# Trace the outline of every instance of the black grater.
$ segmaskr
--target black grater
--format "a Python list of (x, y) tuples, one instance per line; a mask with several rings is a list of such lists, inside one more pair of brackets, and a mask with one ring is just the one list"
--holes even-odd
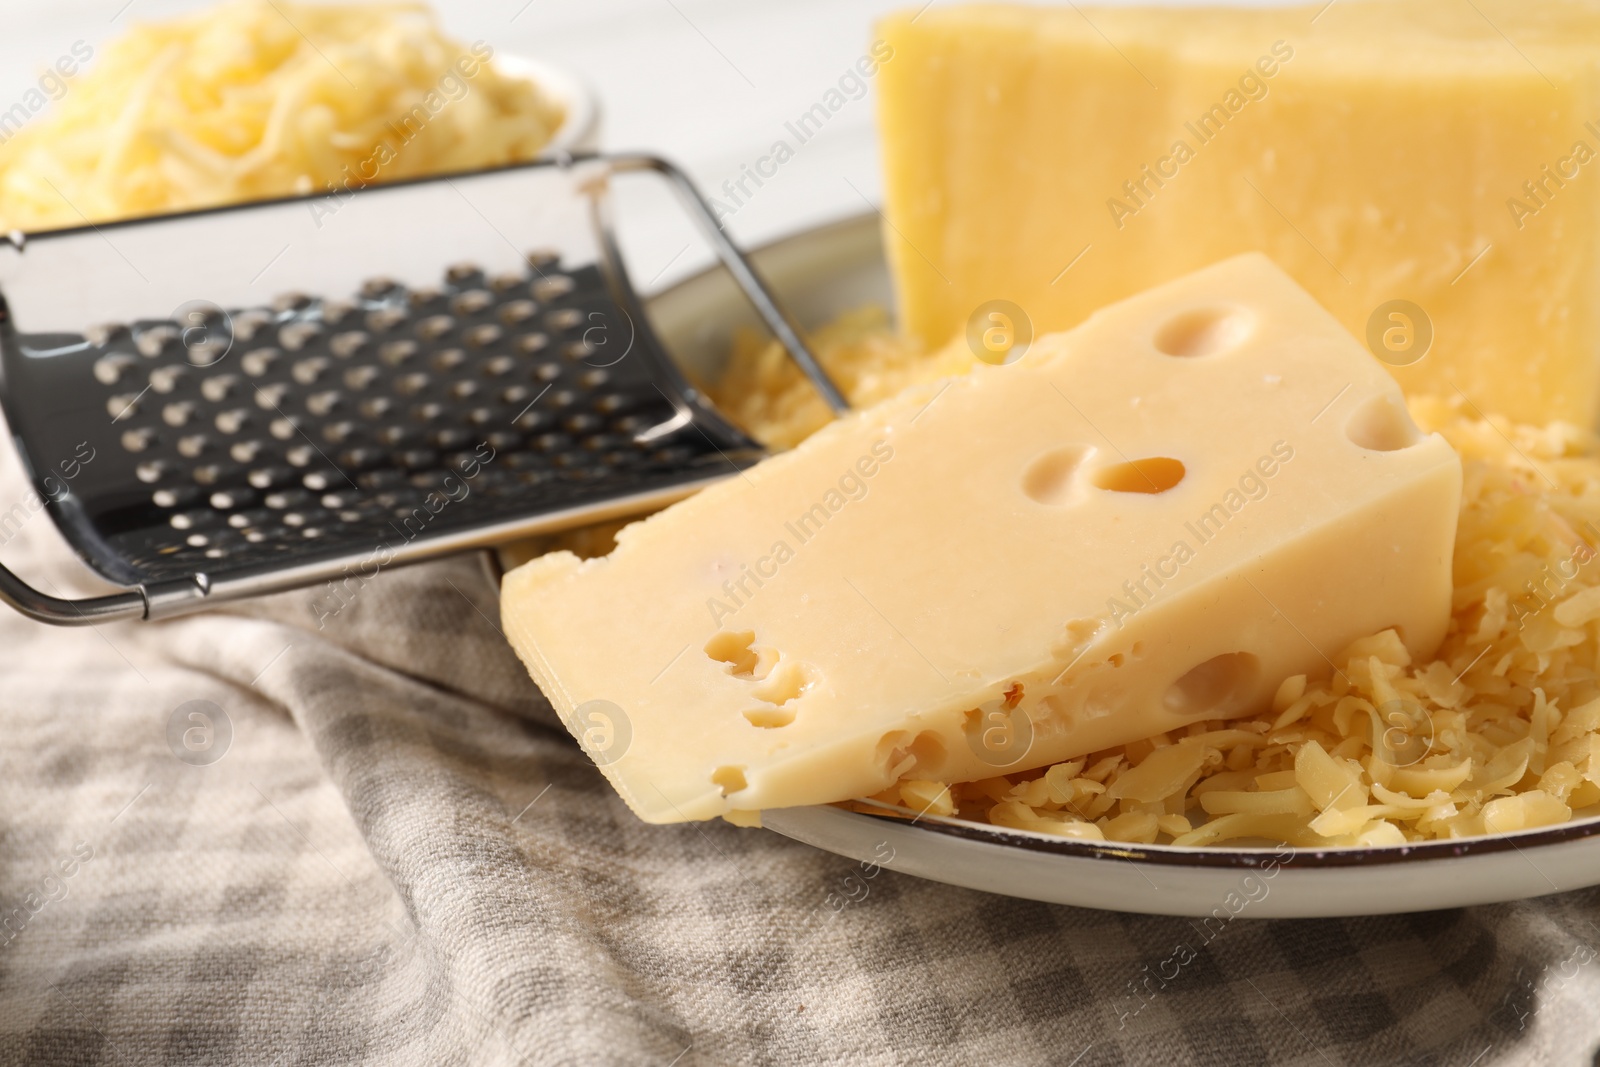
[(64, 538), (92, 569), (127, 591), (75, 601), (44, 595), (0, 567), (0, 599), (39, 621), (68, 624), (164, 616), (216, 602), (656, 508), (757, 461), (763, 453), (683, 376), (657, 338), (628, 279), (606, 210), (613, 176), (638, 172), (667, 180), (765, 321), (836, 411), (846, 404), (801, 340), (799, 331), (680, 170), (653, 156), (579, 157), (291, 199), (6, 238), (0, 245), (0, 400), (22, 461)]

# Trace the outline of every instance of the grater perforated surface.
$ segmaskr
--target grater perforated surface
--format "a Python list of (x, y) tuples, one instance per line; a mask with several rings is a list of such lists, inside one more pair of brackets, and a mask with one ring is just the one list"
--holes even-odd
[(80, 336), (11, 334), (5, 338), (13, 430), (38, 485), (64, 457), (93, 455), (51, 505), (66, 536), (108, 579), (130, 583), (281, 568), (697, 481), (756, 460), (756, 446), (695, 400), (648, 331), (615, 305), (596, 266), (565, 270), (552, 254), (533, 253), (522, 272), (491, 277), (469, 264), (450, 268), (435, 289), (420, 290), (373, 278), (348, 298), (285, 294), (269, 306), (229, 310), (185, 306), (171, 317), (97, 327)]

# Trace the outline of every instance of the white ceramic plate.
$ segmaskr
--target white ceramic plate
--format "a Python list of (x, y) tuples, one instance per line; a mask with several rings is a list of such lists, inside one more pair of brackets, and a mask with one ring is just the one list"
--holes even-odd
[[(773, 831), (842, 856), (950, 884), (1028, 899), (1121, 911), (1201, 917), (1208, 931), (1236, 917), (1318, 917), (1418, 911), (1519, 899), (1600, 884), (1600, 817), (1513, 835), (1365, 849), (1184, 848), (1081, 841), (948, 819), (868, 815), (829, 806), (764, 812), (764, 825)], [(759, 266), (804, 324), (815, 324), (865, 303), (891, 303), (877, 215), (811, 230), (768, 246), (754, 255)], [(759, 326), (726, 274), (717, 269), (681, 283), (650, 301), (654, 320), (670, 350), (705, 381), (720, 373), (735, 325)]]

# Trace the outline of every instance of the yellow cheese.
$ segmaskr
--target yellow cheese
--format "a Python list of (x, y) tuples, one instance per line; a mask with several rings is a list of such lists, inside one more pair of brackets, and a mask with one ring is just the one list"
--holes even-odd
[(1555, 0), (1531, 4), (1506, 0), (1344, 0), (1326, 7), (1271, 10), (935, 7), (890, 18), (878, 30), (894, 51), (879, 77), (888, 246), (903, 326), (931, 347), (961, 333), (971, 313), (987, 301), (1006, 298), (1023, 308), (1038, 334), (1070, 327), (1101, 306), (1235, 253), (1262, 250), (1282, 266), (1359, 338), (1373, 337), (1408, 393), (1464, 394), (1477, 407), (1533, 423), (1559, 418), (1593, 425), (1600, 407), (1600, 28), (1600, 7)]
[(1259, 710), (1288, 675), (1329, 673), (1329, 657), (1355, 639), (1394, 625), (1417, 656), (1429, 654), (1445, 634), (1461, 467), (1449, 445), (1414, 428), (1393, 379), (1324, 310), (1263, 256), (1241, 256), (1100, 312), (1075, 331), (1039, 340), (1018, 360), (911, 390), (824, 428), (799, 446), (622, 531), (611, 556), (587, 561), (556, 552), (511, 571), (504, 581), (504, 629), (539, 685), (639, 816), (659, 823), (876, 793), (899, 779), (962, 781), (1036, 767), (1208, 718)]

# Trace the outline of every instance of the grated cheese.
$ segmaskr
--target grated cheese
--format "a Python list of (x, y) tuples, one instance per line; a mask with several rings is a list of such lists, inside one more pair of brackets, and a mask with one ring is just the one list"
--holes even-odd
[(563, 122), (563, 108), (531, 82), (499, 74), (488, 62), (493, 50), (480, 42), (469, 48), (442, 35), (428, 9), (421, 4), (315, 5), (275, 0), (232, 0), (197, 15), (138, 26), (108, 47), (92, 68), (75, 80), (55, 108), (0, 145), (0, 230), (37, 230), (277, 196), (357, 188), (364, 184), (533, 159)]

